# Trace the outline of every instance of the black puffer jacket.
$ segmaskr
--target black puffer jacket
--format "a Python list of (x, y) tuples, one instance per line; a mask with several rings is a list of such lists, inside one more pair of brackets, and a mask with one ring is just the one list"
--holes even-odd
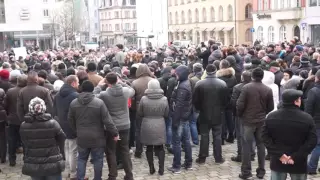
[(174, 74), (168, 81), (167, 84), (167, 89), (166, 94), (165, 94), (168, 100), (169, 103), (171, 100), (172, 95), (175, 87), (176, 87), (177, 83), (177, 79)]
[(305, 106), (305, 112), (306, 112), (312, 116), (315, 123), (317, 129), (320, 128), (320, 92), (320, 83), (315, 83), (314, 87), (310, 90), (309, 90), (306, 103)]
[(189, 82), (188, 77), (189, 71), (187, 66), (181, 65), (176, 69), (176, 73), (179, 79), (178, 84), (174, 90), (172, 94), (170, 106), (170, 114), (172, 118), (172, 125), (174, 128), (178, 127), (181, 121), (189, 121), (192, 111), (192, 93), (190, 81)]
[(65, 170), (65, 163), (63, 159), (63, 146), (65, 138), (65, 135), (60, 126), (58, 122), (51, 118), (50, 114), (44, 114), (36, 116), (26, 115), (25, 118), (25, 122), (22, 123), (20, 130), (21, 139), (24, 145), (25, 156), (24, 157), (24, 164), (22, 169), (22, 173), (29, 176), (50, 176), (58, 174)]
[(232, 94), (233, 88), (237, 83), (236, 77), (235, 76), (235, 72), (233, 68), (232, 67), (228, 67), (230, 68), (222, 69), (218, 70), (216, 74), (217, 77), (222, 80), (227, 84), (228, 90), (228, 104), (227, 109), (231, 109), (232, 107), (230, 102)]
[(167, 90), (168, 82), (171, 76), (171, 69), (173, 68), (169, 67), (167, 67), (163, 69), (162, 73), (162, 77), (158, 78), (158, 80), (160, 84), (161, 89), (164, 91), (164, 95), (166, 95)]

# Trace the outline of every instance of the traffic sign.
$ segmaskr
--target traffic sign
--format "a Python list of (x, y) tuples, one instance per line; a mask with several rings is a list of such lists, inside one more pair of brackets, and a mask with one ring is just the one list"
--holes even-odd
[(250, 32), (255, 32), (255, 29), (254, 28), (250, 28)]

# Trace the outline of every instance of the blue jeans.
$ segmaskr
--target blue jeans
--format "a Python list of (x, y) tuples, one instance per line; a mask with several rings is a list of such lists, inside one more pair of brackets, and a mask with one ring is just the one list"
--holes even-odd
[(192, 166), (192, 151), (190, 141), (190, 131), (189, 122), (187, 121), (185, 122), (180, 122), (180, 125), (177, 127), (173, 127), (172, 130), (172, 141), (173, 153), (174, 155), (172, 167), (176, 169), (180, 169), (181, 167), (181, 141), (183, 145), (185, 153), (185, 160), (184, 164), (188, 167)]
[(62, 178), (61, 173), (56, 175), (50, 176), (44, 176), (38, 177), (32, 176), (31, 179), (34, 180), (62, 180)]
[(81, 148), (79, 145), (78, 147), (78, 155), (77, 172), (78, 180), (84, 180), (85, 175), (86, 171), (86, 166), (89, 155), (91, 153), (94, 169), (94, 179), (97, 180), (101, 180), (102, 174), (103, 162), (104, 152), (104, 148)]
[(318, 141), (317, 145), (313, 150), (311, 153), (310, 160), (309, 158), (308, 165), (308, 172), (317, 172), (318, 163), (320, 155), (320, 129), (317, 129), (317, 133)]
[[(286, 180), (287, 178), (287, 173), (278, 172), (274, 171), (271, 171), (271, 180)], [(290, 174), (291, 180), (307, 180), (307, 174)]]
[(172, 141), (172, 118), (170, 117), (165, 121), (166, 127), (166, 143), (167, 145), (171, 145)]
[(197, 120), (199, 115), (200, 114), (194, 111), (192, 115), (192, 118), (190, 122), (190, 128), (191, 136), (193, 144), (198, 145), (199, 143), (198, 133), (197, 126)]

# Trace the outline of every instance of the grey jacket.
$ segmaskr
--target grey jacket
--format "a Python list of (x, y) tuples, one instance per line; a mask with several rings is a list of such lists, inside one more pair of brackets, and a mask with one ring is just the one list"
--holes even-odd
[(124, 62), (125, 56), (123, 51), (120, 51), (116, 53), (115, 56), (115, 62), (116, 60), (119, 64), (123, 64)]
[(111, 136), (115, 137), (118, 135), (118, 131), (115, 126), (111, 119), (111, 117), (104, 103), (101, 99), (97, 98), (91, 93), (84, 92), (84, 93), (79, 94), (78, 98), (73, 100), (70, 105), (68, 116), (68, 120), (69, 120), (72, 128), (76, 131), (77, 137), (77, 143), (79, 147), (86, 148), (103, 148), (106, 146), (106, 142), (105, 129)]
[(105, 104), (108, 110), (113, 122), (116, 126), (119, 131), (123, 130), (127, 130), (130, 129), (130, 121), (129, 114), (128, 99), (133, 97), (135, 93), (134, 89), (124, 83), (120, 84), (117, 84), (113, 86), (106, 89), (106, 91), (101, 92), (101, 89), (98, 85), (95, 89), (95, 93), (99, 92), (99, 88), (101, 93), (98, 96)]
[(141, 132), (140, 130), (141, 143), (145, 145), (161, 145), (165, 144), (166, 140), (166, 131), (165, 120), (167, 119), (169, 111), (169, 107), (167, 99), (163, 94), (163, 89), (147, 89), (145, 92), (146, 96), (143, 96), (140, 102), (138, 110), (138, 116), (142, 117)]

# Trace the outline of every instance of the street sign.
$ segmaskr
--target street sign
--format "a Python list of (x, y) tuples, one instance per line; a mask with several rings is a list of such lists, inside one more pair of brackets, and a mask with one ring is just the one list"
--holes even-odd
[(250, 28), (250, 32), (255, 32), (255, 29), (254, 28)]
[(307, 23), (301, 23), (301, 27), (304, 28), (307, 26)]

